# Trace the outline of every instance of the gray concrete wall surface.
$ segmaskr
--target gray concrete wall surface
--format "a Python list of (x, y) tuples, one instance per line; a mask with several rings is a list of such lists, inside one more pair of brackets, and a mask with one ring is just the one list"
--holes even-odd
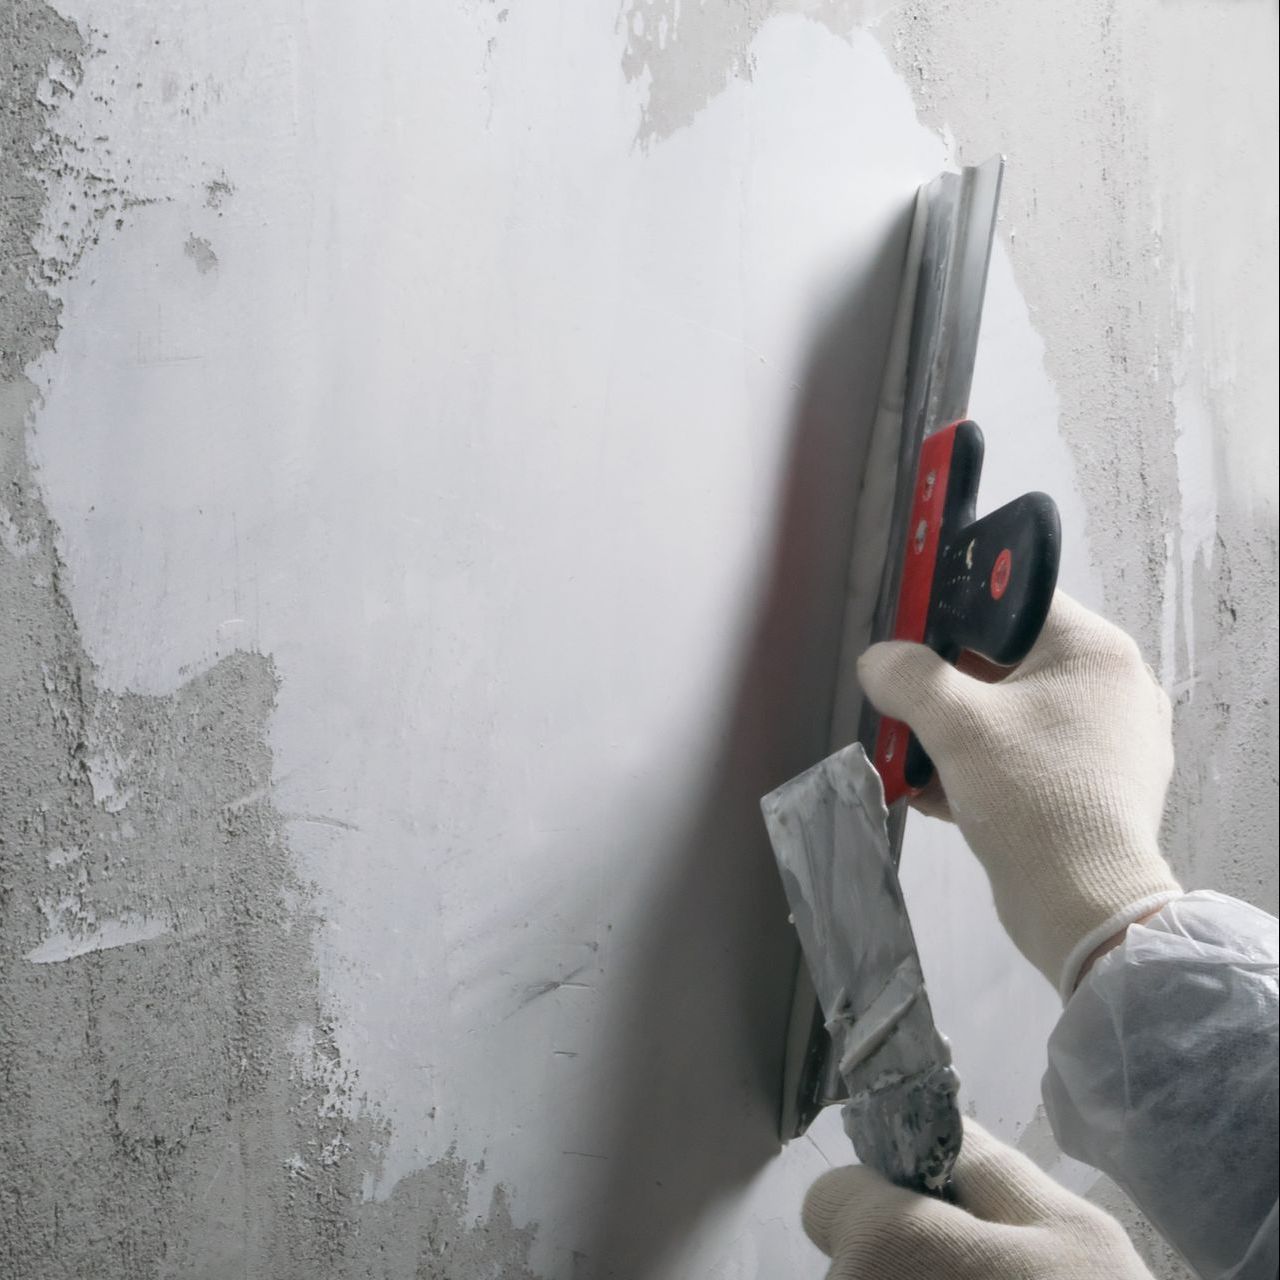
[[(0, 1275), (14, 1280), (305, 1277), (739, 1280), (824, 1273), (797, 1220), (804, 1187), (850, 1151), (834, 1114), (782, 1150), (773, 1123), (793, 945), (755, 801), (823, 753), (851, 515), (894, 304), (912, 192), (944, 167), (1004, 152), (1008, 168), (971, 409), (989, 440), (984, 507), (1032, 487), (1052, 491), (1064, 513), (1064, 585), (1132, 630), (1174, 701), (1178, 760), (1164, 843), (1179, 876), (1277, 911), (1277, 6), (1269, 1), (622, 0), (619, 4), (400, 3), (0, 0)], [(983, 876), (949, 828), (912, 818), (903, 871), (937, 1019), (952, 1041), (971, 1113), (1123, 1219), (1161, 1280), (1186, 1274), (1118, 1190), (1056, 1153), (1037, 1092), (1056, 997), (1000, 934)]]

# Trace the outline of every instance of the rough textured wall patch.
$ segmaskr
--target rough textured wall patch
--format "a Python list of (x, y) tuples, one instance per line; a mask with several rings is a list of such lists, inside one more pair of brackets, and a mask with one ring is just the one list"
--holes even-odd
[[(164, 698), (99, 690), (66, 598), (56, 536), (28, 461), (25, 435), (39, 395), (22, 370), (57, 341), (58, 304), (49, 287), (75, 266), (99, 229), (135, 201), (55, 128), (57, 103), (76, 90), (89, 42), (49, 6), (27, 0), (0, 0), (7, 61), (2, 110), (0, 263), (0, 918), (0, 1275), (14, 1278), (186, 1276), (528, 1278), (534, 1228), (515, 1224), (501, 1186), (481, 1213), (471, 1201), (472, 1168), (454, 1153), (401, 1180), (384, 1202), (366, 1200), (389, 1130), (336, 1053), (313, 955), (317, 917), (311, 890), (296, 868), (271, 797), (271, 755), (265, 741), (278, 679), (269, 656), (235, 652)], [(193, 236), (186, 250), (202, 273), (217, 266), (211, 246)], [(225, 176), (202, 190), (211, 208), (233, 196)], [(63, 218), (50, 193), (74, 190)]]

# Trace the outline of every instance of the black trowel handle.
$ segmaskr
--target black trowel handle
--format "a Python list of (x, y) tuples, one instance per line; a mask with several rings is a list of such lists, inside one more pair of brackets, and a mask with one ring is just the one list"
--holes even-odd
[[(952, 664), (967, 650), (1002, 666), (1011, 666), (1024, 659), (1036, 642), (1052, 602), (1057, 582), (1061, 539), (1059, 514), (1053, 499), (1042, 493), (1028, 493), (956, 532), (941, 550), (936, 564), (924, 642)], [(909, 741), (904, 769), (907, 783), (913, 789), (924, 787), (932, 775), (932, 764), (913, 733)]]

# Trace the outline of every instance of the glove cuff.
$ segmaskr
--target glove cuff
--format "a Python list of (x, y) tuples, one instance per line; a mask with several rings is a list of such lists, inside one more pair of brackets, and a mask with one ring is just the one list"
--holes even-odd
[(1108, 918), (1085, 934), (1069, 952), (1063, 964), (1058, 989), (1064, 1005), (1068, 1002), (1076, 987), (1081, 968), (1095, 949), (1138, 920), (1155, 912), (1184, 894), (1180, 887), (1172, 887), (1134, 901)]

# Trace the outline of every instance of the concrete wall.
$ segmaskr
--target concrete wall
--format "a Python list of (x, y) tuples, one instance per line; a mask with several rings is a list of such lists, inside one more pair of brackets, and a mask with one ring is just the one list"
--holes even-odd
[[(1010, 165), (972, 407), (990, 441), (984, 505), (1036, 486), (1056, 494), (1068, 529), (1064, 582), (1135, 631), (1176, 702), (1179, 758), (1166, 846), (1185, 879), (1277, 909), (1276, 7), (1268, 2), (896, 4), (746, 0), (432, 5), (1, 0), (0, 303), (0, 1272), (7, 1277), (759, 1277), (822, 1274), (796, 1223), (804, 1185), (849, 1152), (834, 1115), (780, 1154), (772, 1131), (791, 942), (754, 801), (821, 753), (846, 537), (913, 189), (946, 164), (1005, 151)], [(1116, 1191), (1055, 1154), (1036, 1102), (1053, 994), (998, 934), (985, 883), (949, 829), (912, 823), (903, 864), (934, 1000), (976, 1113), (1074, 1185), (1122, 1212), (1164, 1277), (1180, 1274)]]

